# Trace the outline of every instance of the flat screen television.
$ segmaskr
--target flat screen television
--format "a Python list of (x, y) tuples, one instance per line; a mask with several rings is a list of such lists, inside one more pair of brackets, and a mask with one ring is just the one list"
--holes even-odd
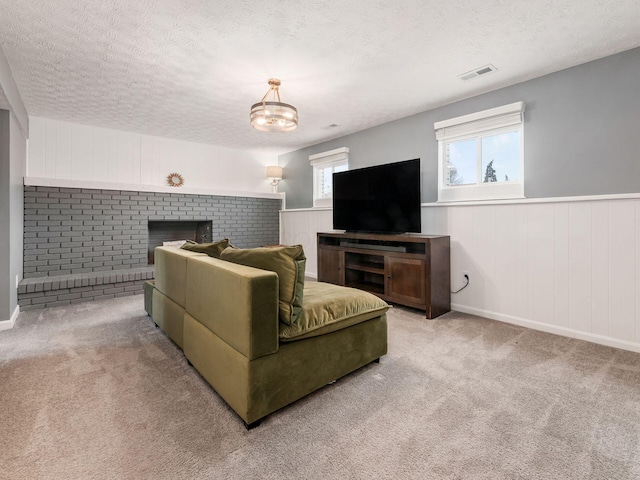
[(354, 232), (396, 233), (421, 232), (421, 195), (420, 158), (399, 162), (347, 171), (333, 174), (333, 229)]

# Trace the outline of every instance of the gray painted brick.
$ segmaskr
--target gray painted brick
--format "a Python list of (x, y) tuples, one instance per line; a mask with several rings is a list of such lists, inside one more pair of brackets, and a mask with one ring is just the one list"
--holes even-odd
[(56, 276), (67, 275), (71, 273), (70, 269), (60, 267), (60, 268), (54, 271), (49, 272), (49, 275), (52, 276)]
[(50, 260), (48, 261), (48, 265), (66, 265), (69, 263), (68, 260), (69, 259), (65, 259), (59, 258), (60, 259)]
[(44, 304), (49, 301), (51, 300), (51, 299), (45, 296), (40, 296), (42, 297), (36, 297), (31, 299), (31, 304), (33, 305), (40, 304)]
[(94, 297), (93, 300), (96, 301), (104, 300), (108, 299), (115, 298), (115, 296), (114, 294), (111, 294), (107, 295), (99, 295)]

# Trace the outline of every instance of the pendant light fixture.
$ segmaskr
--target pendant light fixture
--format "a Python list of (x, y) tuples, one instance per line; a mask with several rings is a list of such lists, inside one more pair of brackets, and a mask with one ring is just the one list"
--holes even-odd
[[(257, 130), (273, 132), (287, 132), (296, 129), (298, 124), (298, 111), (294, 106), (281, 102), (279, 91), (280, 80), (271, 78), (268, 82), (269, 89), (260, 102), (251, 106), (250, 120), (251, 126)], [(271, 94), (272, 100), (267, 100)]]

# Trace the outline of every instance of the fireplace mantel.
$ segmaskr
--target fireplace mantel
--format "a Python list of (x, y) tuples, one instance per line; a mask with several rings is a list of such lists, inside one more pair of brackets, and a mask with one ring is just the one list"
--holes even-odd
[(229, 190), (199, 188), (186, 186), (180, 187), (173, 187), (166, 185), (154, 185), (132, 184), (109, 182), (100, 182), (80, 180), (62, 179), (38, 177), (24, 177), (24, 186), (34, 186), (87, 189), (108, 190), (140, 192), (148, 192), (201, 195), (257, 198), (278, 199), (282, 200), (284, 209), (284, 203), (285, 193), (279, 193)]

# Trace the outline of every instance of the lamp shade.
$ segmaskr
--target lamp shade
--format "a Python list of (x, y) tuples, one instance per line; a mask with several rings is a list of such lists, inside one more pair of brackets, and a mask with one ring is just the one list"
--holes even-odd
[(278, 179), (282, 179), (283, 172), (283, 168), (280, 166), (267, 166), (267, 178)]

